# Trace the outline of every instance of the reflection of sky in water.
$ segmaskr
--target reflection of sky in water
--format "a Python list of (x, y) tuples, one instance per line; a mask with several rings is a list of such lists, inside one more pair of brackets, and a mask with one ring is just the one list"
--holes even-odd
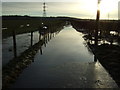
[[(14, 57), (13, 50), (13, 38), (11, 37), (9, 38), (3, 39), (3, 46), (2, 50), (3, 56), (2, 55), (3, 60), (2, 58), (3, 64), (4, 66), (7, 62), (8, 64), (8, 61), (12, 59)], [(21, 55), (19, 54), (21, 53), (27, 49), (28, 49), (28, 48), (31, 44), (31, 33), (27, 33), (27, 34), (16, 35), (17, 50), (17, 56)], [(39, 36), (38, 32), (34, 32), (33, 35), (33, 44), (37, 43), (39, 39), (38, 40)]]
[(9, 50), (12, 50), (13, 46), (12, 48), (13, 44), (13, 40), (11, 36), (10, 38), (4, 39), (3, 38), (2, 45), (2, 63), (3, 65), (7, 63), (10, 59), (14, 57), (13, 54), (13, 52)]
[[(39, 84), (38, 86), (34, 85), (30, 86), (32, 85), (30, 84), (36, 82), (38, 84), (38, 82), (43, 82), (44, 84), (41, 83), (40, 87), (42, 84), (43, 86), (43, 87), (47, 85), (48, 84), (44, 85), (46, 81), (47, 80), (48, 83), (50, 79), (54, 79), (52, 80), (56, 81), (56, 77), (59, 77), (59, 75), (56, 75), (57, 73), (55, 73), (58, 68), (59, 71), (57, 72), (60, 73), (61, 73), (61, 71), (60, 68), (63, 68), (65, 70), (69, 69), (70, 70), (74, 70), (72, 69), (76, 67), (75, 74), (79, 69), (80, 68), (82, 69), (86, 67), (80, 67), (79, 66), (80, 63), (80, 66), (84, 66), (85, 65), (81, 63), (83, 63), (94, 62), (93, 57), (94, 59), (93, 55), (88, 52), (87, 48), (83, 45), (84, 39), (82, 37), (83, 35), (71, 27), (66, 27), (68, 28), (64, 28), (55, 38), (51, 39), (45, 47), (42, 46), (43, 50), (43, 54), (42, 56), (39, 50), (34, 59), (34, 62), (23, 72), (23, 77), (20, 77), (20, 81), (17, 83), (16, 83), (15, 87), (20, 84), (22, 87), (26, 87), (26, 85), (31, 87), (33, 86), (39, 87)], [(30, 74), (32, 71), (38, 72), (36, 76)], [(52, 73), (56, 74), (54, 76), (53, 74), (53, 78), (49, 78), (51, 77), (51, 72)], [(29, 78), (33, 79), (32, 80), (32, 82), (31, 82), (28, 80), (27, 79)], [(25, 79), (25, 83), (22, 82), (22, 85), (21, 83), (22, 79), (24, 81)], [(45, 76), (46, 77), (46, 74), (48, 78), (41, 78)], [(36, 77), (37, 79), (39, 75), (40, 76), (39, 79), (36, 80)], [(26, 77), (27, 74), (28, 76), (28, 78), (23, 78)], [(64, 78), (68, 79), (66, 75)], [(59, 83), (60, 86), (63, 83)], [(54, 69), (52, 72), (51, 71), (51, 69)], [(63, 72), (63, 74), (64, 76), (65, 72)], [(81, 74), (80, 71), (78, 75)], [(62, 79), (63, 79), (63, 77), (62, 75), (61, 78)], [(27, 69), (27, 72), (24, 72), (26, 71)], [(50, 73), (50, 74), (48, 74), (46, 73)], [(62, 80), (60, 80), (60, 81), (61, 82)], [(73, 68), (72, 66), (73, 64)], [(55, 70), (55, 72), (53, 71)], [(68, 71), (67, 73), (69, 73)], [(32, 75), (30, 76), (28, 75)], [(74, 66), (75, 65), (77, 66)], [(32, 78), (33, 77), (35, 78)]]
[(70, 27), (71, 28), (66, 28), (62, 31), (61, 32), (58, 36), (51, 41), (43, 51), (43, 55), (41, 57), (38, 53), (38, 57), (35, 58), (39, 59), (40, 57), (40, 60), (47, 60), (45, 59), (49, 60), (47, 59), (51, 60), (55, 60), (57, 62), (55, 63), (60, 63), (58, 62), (62, 60), (65, 61), (74, 61), (72, 60), (77, 61), (86, 62), (93, 61), (93, 56), (92, 58), (91, 54), (89, 54), (87, 49), (83, 44), (84, 41), (82, 37), (82, 34), (78, 33), (80, 32), (77, 32)]
[[(116, 87), (116, 85), (109, 75), (99, 63), (100, 62), (95, 63), (94, 61), (93, 63), (93, 55), (89, 53), (87, 49), (84, 45), (83, 43), (84, 41), (82, 37), (82, 34), (76, 31), (72, 28), (70, 27), (66, 27), (68, 28), (63, 29), (56, 37), (51, 40), (43, 50), (43, 55), (40, 54), (40, 52), (37, 53), (35, 57), (34, 61), (30, 66), (26, 68), (17, 80), (15, 84), (11, 87), (24, 88), (44, 88), (55, 87), (64, 88), (68, 87), (77, 88), (89, 88), (108, 87)], [(100, 84), (98, 87), (99, 81), (96, 85), (95, 81), (96, 83), (99, 79), (100, 80)]]
[[(48, 58), (51, 59), (58, 59), (60, 58), (62, 60), (66, 59), (67, 60), (74, 60), (79, 61), (79, 60), (84, 62), (85, 61), (93, 60), (92, 59), (91, 55), (87, 55), (86, 52), (88, 53), (87, 48), (83, 45), (84, 39), (83, 41), (82, 34), (78, 32), (77, 32), (70, 27), (71, 28), (65, 28), (64, 31), (61, 31), (61, 34), (56, 37), (56, 38), (52, 40), (50, 44), (47, 45), (47, 49), (46, 47), (43, 51), (43, 55), (38, 58), (48, 59)], [(17, 48), (17, 54), (19, 57), (20, 53), (21, 53), (27, 49), (28, 49), (28, 48), (31, 44), (31, 33), (27, 33), (27, 34), (18, 35), (16, 36)], [(7, 63), (8, 61), (14, 57), (13, 50), (13, 39), (11, 36), (10, 38), (4, 39), (3, 40), (3, 65)], [(39, 36), (38, 32), (34, 32), (33, 35), (33, 45), (38, 42), (39, 38)], [(85, 59), (86, 58), (88, 59)], [(84, 61), (83, 60), (84, 58)]]

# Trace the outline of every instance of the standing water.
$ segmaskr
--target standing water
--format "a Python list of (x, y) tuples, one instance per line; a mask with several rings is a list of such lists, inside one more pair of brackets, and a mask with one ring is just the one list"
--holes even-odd
[[(13, 37), (12, 36), (8, 38), (4, 38), (2, 41), (2, 45), (3, 43), (2, 48), (3, 46), (2, 51), (2, 55), (3, 53), (2, 58), (3, 58), (2, 65), (5, 66), (13, 57), (14, 59), (13, 45)], [(30, 41), (31, 37), (31, 33), (26, 33), (24, 34), (16, 35), (16, 39), (17, 43), (16, 41), (17, 45), (17, 56), (18, 56), (27, 49), (28, 49), (31, 44), (31, 39)], [(33, 45), (39, 41), (38, 36), (39, 38), (38, 34), (39, 36), (38, 31), (37, 31), (33, 33), (34, 35)]]
[(58, 88), (83, 88), (108, 88), (112, 87), (113, 88), (118, 86), (115, 83), (106, 71), (101, 65), (99, 62), (94, 62), (94, 55), (88, 51), (87, 47), (86, 47), (84, 39), (82, 38), (83, 34), (78, 32), (70, 26), (71, 27), (66, 27), (54, 38), (49, 42), (48, 43), (46, 47), (42, 46), (43, 52), (42, 56), (39, 50), (34, 59), (34, 61), (31, 65), (26, 68), (18, 78), (15, 84), (11, 86), (13, 87), (11, 88)]

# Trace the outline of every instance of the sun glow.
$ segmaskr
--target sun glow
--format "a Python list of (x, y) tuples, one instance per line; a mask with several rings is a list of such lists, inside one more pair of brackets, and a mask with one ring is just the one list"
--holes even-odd
[(102, 14), (107, 14), (113, 11), (116, 5), (115, 4), (115, 0), (114, 1), (112, 0), (101, 0), (100, 6), (100, 10)]
[(85, 13), (86, 11), (86, 14), (93, 16), (94, 16), (94, 19), (96, 17), (97, 9), (101, 10), (100, 11), (100, 17), (101, 19), (105, 19), (109, 17), (108, 16), (109, 14), (110, 18), (114, 18), (114, 16), (111, 16), (115, 14), (118, 7), (117, 4), (118, 6), (118, 0), (101, 0), (100, 4), (98, 6), (97, 3), (98, 5), (98, 0), (93, 0), (87, 1), (89, 0), (84, 0), (83, 6), (84, 4), (84, 9), (80, 9), (83, 10)]

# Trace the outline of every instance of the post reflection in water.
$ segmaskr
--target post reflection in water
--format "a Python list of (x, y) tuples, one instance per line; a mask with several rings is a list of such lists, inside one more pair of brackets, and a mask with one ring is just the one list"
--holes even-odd
[[(23, 37), (17, 38), (18, 39), (22, 41), (22, 43), (20, 42), (16, 42), (16, 38), (16, 35), (19, 33), (15, 33), (15, 30), (11, 36), (13, 36), (12, 41), (13, 39), (13, 43), (12, 47), (14, 48), (14, 56), (17, 57), (18, 57), (19, 55), (20, 59), (19, 61), (19, 58), (15, 59), (17, 58), (11, 58), (9, 59), (13, 62), (9, 62), (9, 60), (6, 65), (4, 67), (7, 67), (7, 70), (6, 70), (6, 68), (2, 71), (4, 71), (3, 76), (4, 76), (3, 78), (4, 84), (3, 88), (4, 87), (8, 86), (7, 87), (11, 84), (12, 84), (11, 82), (14, 82), (17, 77), (18, 77), (21, 72), (18, 71), (16, 67), (15, 69), (16, 65), (17, 65), (20, 71), (22, 71), (28, 66), (32, 63), (30, 62), (34, 62), (34, 57), (39, 50), (41, 55), (43, 54), (42, 46), (45, 46), (45, 48), (47, 43), (48, 45), (48, 43), (53, 36), (54, 38), (57, 33), (58, 35), (57, 31), (58, 33), (61, 29), (61, 26), (63, 29), (64, 23), (65, 22), (59, 22), (61, 23), (57, 23), (58, 25), (53, 25), (55, 26), (53, 30), (52, 28), (49, 30), (45, 30), (47, 31), (43, 30), (45, 31), (40, 30), (39, 33), (35, 31), (25, 32), (25, 34), (26, 32), (25, 37)], [(15, 78), (11, 80), (11, 79), (7, 81), (10, 81), (10, 83), (9, 84), (6, 80), (6, 73), (7, 73), (7, 76), (12, 77), (13, 74), (15, 74)], [(19, 52), (18, 56), (17, 55), (17, 45), (15, 44), (18, 44), (20, 48), (21, 47), (26, 47), (25, 49), (20, 52), (19, 53), (20, 50), (20, 49), (19, 47), (18, 50), (18, 54)], [(37, 40), (38, 39), (40, 40), (36, 42), (36, 37), (33, 39), (34, 36), (37, 36)], [(23, 36), (24, 33), (21, 33), (21, 36)], [(22, 29), (24, 30), (24, 26)], [(27, 40), (29, 41), (27, 42), (26, 40)], [(55, 23), (52, 24), (57, 24)], [(6, 71), (9, 71), (10, 72), (8, 72)], [(18, 29), (17, 27), (16, 29)], [(28, 38), (26, 39), (24, 38)], [(12, 71), (11, 69), (13, 69)], [(34, 42), (36, 43), (33, 43)], [(22, 49), (24, 48), (21, 48)], [(16, 61), (17, 60), (17, 63)], [(10, 70), (8, 70), (9, 69), (10, 69)]]
[(97, 58), (95, 54), (94, 57), (94, 62), (97, 62)]
[(31, 33), (31, 46), (33, 46), (33, 30)]
[[(43, 56), (42, 47), (44, 43), (40, 44), (39, 45), (39, 50), (38, 48), (36, 49), (40, 51), (39, 52), (35, 57), (35, 63), (32, 63), (30, 67), (29, 66), (27, 70), (25, 70), (13, 87), (25, 87), (34, 88), (55, 87), (63, 87), (65, 86), (69, 88), (68, 84), (70, 83), (71, 87), (75, 88), (76, 87), (81, 87), (86, 88), (87, 85), (88, 89), (90, 87), (94, 87), (92, 88), (98, 87), (96, 88), (101, 87), (106, 84), (110, 86), (111, 83), (107, 82), (110, 80), (109, 77), (105, 71), (96, 61), (97, 59), (95, 55), (94, 58), (94, 62), (93, 59), (93, 55), (91, 55), (83, 44), (84, 40), (83, 39), (73, 28), (69, 27), (61, 32), (56, 39), (52, 40), (44, 51), (45, 53)], [(46, 40), (44, 38), (48, 41), (46, 37), (46, 36), (50, 34), (48, 32), (45, 37), (45, 35), (42, 36), (44, 36), (42, 40)], [(54, 49), (56, 50), (52, 53), (49, 53)], [(39, 73), (36, 71), (37, 69), (39, 72)], [(53, 33), (51, 33), (52, 35), (53, 37)], [(75, 34), (74, 35), (74, 36), (71, 35)], [(53, 57), (52, 58), (52, 59), (49, 58)], [(55, 47), (52, 46), (54, 45)], [(40, 53), (41, 55), (38, 54)], [(36, 74), (31, 74), (34, 73)], [(71, 42), (72, 40), (72, 44)], [(67, 45), (66, 43), (67, 41)], [(41, 73), (42, 71), (42, 75)]]
[(13, 43), (14, 55), (15, 59), (17, 56), (17, 48), (16, 41), (16, 37), (15, 30), (13, 30)]

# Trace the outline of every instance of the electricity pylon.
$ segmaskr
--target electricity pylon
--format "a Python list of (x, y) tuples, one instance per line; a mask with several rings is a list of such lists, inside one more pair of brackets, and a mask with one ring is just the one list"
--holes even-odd
[(43, 17), (44, 17), (48, 16), (46, 14), (46, 3), (44, 1), (43, 6)]

